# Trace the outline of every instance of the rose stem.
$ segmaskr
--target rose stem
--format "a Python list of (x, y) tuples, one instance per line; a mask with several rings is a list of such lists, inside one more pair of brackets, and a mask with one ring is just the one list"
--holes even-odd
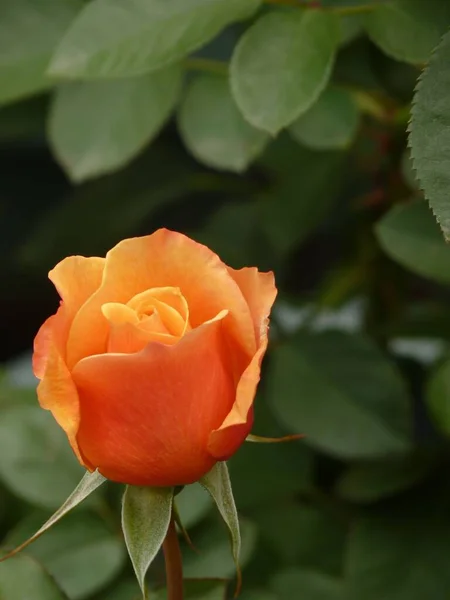
[(172, 514), (166, 538), (163, 543), (163, 549), (165, 560), (167, 591), (167, 600), (183, 600), (183, 583), (182, 560), (179, 542), (175, 526), (175, 522)]

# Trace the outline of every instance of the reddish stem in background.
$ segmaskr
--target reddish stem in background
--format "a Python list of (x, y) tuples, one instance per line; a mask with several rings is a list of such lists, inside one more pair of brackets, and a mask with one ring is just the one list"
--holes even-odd
[(163, 543), (163, 549), (165, 561), (166, 573), (167, 595), (167, 600), (183, 600), (184, 596), (183, 589), (183, 583), (182, 560), (179, 542), (176, 530), (174, 519), (172, 515), (168, 531), (165, 539)]

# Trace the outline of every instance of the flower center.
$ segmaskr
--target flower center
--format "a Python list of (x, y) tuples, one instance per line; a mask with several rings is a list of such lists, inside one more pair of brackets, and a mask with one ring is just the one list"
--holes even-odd
[(109, 322), (110, 328), (107, 351), (112, 352), (129, 353), (141, 351), (149, 342), (158, 342), (170, 345), (175, 343), (190, 329), (188, 305), (179, 288), (167, 287), (163, 288), (152, 288), (136, 295), (126, 304), (112, 302), (102, 305), (102, 313)]

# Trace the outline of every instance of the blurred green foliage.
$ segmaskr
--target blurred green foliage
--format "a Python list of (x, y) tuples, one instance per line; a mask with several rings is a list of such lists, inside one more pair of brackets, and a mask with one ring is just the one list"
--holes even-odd
[[(164, 226), (181, 231), (216, 250), (224, 261), (237, 268), (248, 264), (275, 271), (279, 294), (272, 318), (271, 342), (256, 403), (255, 434), (272, 436), (301, 432), (305, 439), (282, 445), (247, 444), (230, 460), (230, 472), (242, 524), (243, 600), (448, 600), (450, 585), (450, 450), (450, 311), (450, 250), (426, 200), (448, 238), (450, 230), (450, 78), (450, 4), (443, 0), (219, 0), (4, 0), (0, 1), (0, 264), (3, 275), (0, 298), (0, 359), (5, 365), (0, 381), (0, 541), (6, 550), (28, 537), (64, 501), (83, 474), (54, 420), (37, 406), (27, 353), (40, 323), (53, 312), (58, 300), (45, 275), (56, 262), (69, 254), (102, 255), (119, 240)], [(23, 553), (0, 566), (0, 600), (138, 600), (139, 595), (120, 531), (120, 486), (107, 484)], [(178, 498), (179, 511), (198, 552), (183, 547), (188, 600), (221, 600), (232, 597), (234, 568), (226, 530), (203, 489), (196, 485), (184, 489)], [(157, 559), (147, 577), (152, 590), (164, 584), (163, 559)], [(163, 600), (165, 592), (158, 589), (151, 598)]]

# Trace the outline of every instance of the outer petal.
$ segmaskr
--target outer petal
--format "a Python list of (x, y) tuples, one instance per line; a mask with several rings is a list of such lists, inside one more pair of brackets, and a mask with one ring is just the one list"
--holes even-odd
[(79, 422), (79, 403), (77, 391), (65, 363), (66, 343), (72, 321), (77, 311), (100, 285), (105, 259), (75, 256), (64, 259), (49, 273), (49, 277), (56, 287), (63, 301), (56, 314), (50, 317), (41, 327), (34, 341), (33, 370), (35, 374), (41, 381), (37, 389), (38, 398), (42, 407), (51, 411), (55, 419), (65, 432), (74, 451), (81, 463), (87, 465), (81, 458), (76, 439)]
[(57, 331), (49, 326), (46, 332), (48, 342), (44, 373), (37, 389), (38, 398), (42, 408), (50, 410), (58, 423), (66, 433), (73, 450), (82, 465), (90, 467), (81, 457), (76, 439), (79, 423), (79, 403), (78, 394), (70, 374), (59, 351), (56, 338)]
[(217, 318), (188, 333), (174, 347), (151, 342), (142, 352), (130, 355), (114, 354), (91, 356), (80, 361), (73, 370), (73, 376), (80, 395), (81, 421), (77, 439), (83, 454), (107, 478), (127, 484), (165, 486), (191, 483), (197, 480), (211, 468), (216, 460), (206, 451), (209, 433), (219, 426), (232, 406), (235, 396), (235, 390), (223, 345), (223, 332), (227, 318), (221, 313)]
[(120, 243), (108, 253), (102, 285), (99, 289), (80, 310), (74, 320), (68, 340), (68, 362), (70, 369), (82, 358), (104, 352), (109, 327), (100, 314), (101, 305), (107, 302), (127, 302), (138, 293), (154, 287), (179, 287), (189, 306), (191, 324), (194, 329), (226, 308), (229, 312), (225, 327), (231, 336), (239, 342), (249, 359), (257, 349), (251, 312), (241, 290), (229, 273), (226, 267), (212, 251), (181, 234), (162, 229), (149, 236), (126, 240)]
[(273, 272), (267, 272), (261, 273), (255, 268), (244, 268), (236, 271), (228, 266), (228, 271), (238, 285), (248, 304), (254, 323), (256, 336), (258, 341), (258, 347), (262, 336), (266, 334), (267, 325), (266, 320), (269, 315), (277, 294)]
[(63, 260), (54, 267), (49, 274), (49, 278), (54, 284), (65, 305), (68, 318), (72, 319), (81, 307), (86, 301), (99, 287), (101, 283), (105, 262), (105, 258), (93, 257), (72, 256)]
[(273, 273), (259, 273), (256, 268), (245, 268), (238, 271), (229, 268), (230, 273), (238, 284), (246, 299), (252, 313), (256, 333), (258, 337), (258, 350), (245, 370), (238, 384), (235, 402), (231, 410), (219, 428), (211, 433), (208, 445), (208, 449), (212, 456), (218, 460), (225, 460), (235, 453), (250, 432), (253, 422), (253, 403), (256, 391), (260, 378), (260, 367), (268, 344), (268, 316), (277, 294)]
[(73, 256), (65, 259), (56, 265), (54, 269), (50, 271), (49, 278), (54, 284), (62, 300), (61, 304), (56, 314), (48, 318), (41, 327), (34, 341), (33, 366), (34, 374), (40, 379), (44, 376), (45, 367), (52, 343), (57, 343), (59, 353), (64, 359), (66, 354), (65, 346), (73, 318), (80, 307), (95, 291), (100, 286), (105, 259), (97, 258), (87, 258), (79, 256)]

